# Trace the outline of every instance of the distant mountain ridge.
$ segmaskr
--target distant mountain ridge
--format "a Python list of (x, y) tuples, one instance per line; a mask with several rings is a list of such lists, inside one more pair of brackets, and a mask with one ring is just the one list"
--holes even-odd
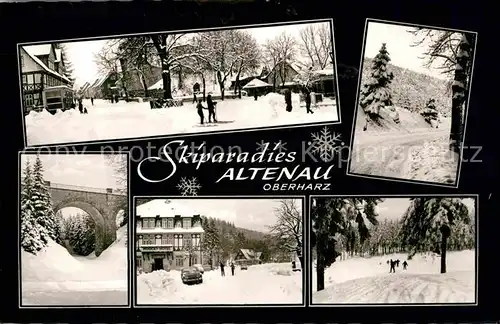
[[(442, 116), (446, 117), (450, 116), (452, 100), (452, 96), (449, 84), (446, 80), (443, 80), (388, 63), (388, 70), (393, 73), (394, 77), (389, 87), (390, 87), (394, 106), (406, 109), (412, 112), (420, 113), (426, 106), (429, 99), (435, 99), (436, 103), (436, 107)], [(361, 87), (365, 82), (366, 78), (370, 76), (373, 59), (365, 56), (363, 64)]]

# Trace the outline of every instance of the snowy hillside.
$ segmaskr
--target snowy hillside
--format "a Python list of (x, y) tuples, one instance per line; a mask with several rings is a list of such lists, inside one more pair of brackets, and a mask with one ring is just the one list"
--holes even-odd
[(137, 304), (302, 304), (302, 272), (293, 272), (290, 263), (281, 264), (265, 264), (251, 266), (246, 270), (235, 269), (235, 276), (231, 276), (230, 269), (226, 269), (226, 276), (222, 277), (219, 271), (215, 270), (206, 272), (203, 276), (203, 283), (198, 285), (183, 285), (179, 271), (155, 271), (151, 273), (139, 275), (137, 279)]
[(389, 273), (389, 266), (386, 262), (390, 259), (400, 259), (402, 263), (408, 257), (404, 254), (395, 254), (369, 258), (358, 257), (336, 262), (325, 271), (325, 290), (316, 292), (316, 276), (315, 267), (313, 267), (312, 279), (313, 303), (452, 303), (475, 302), (475, 251), (461, 251), (459, 252), (449, 252), (447, 256), (447, 274), (440, 274), (440, 257), (433, 254), (423, 255), (416, 255), (412, 260), (408, 260), (408, 269), (403, 271), (401, 263), (396, 269), (396, 273)]
[[(248, 97), (218, 101), (216, 109), (216, 113), (219, 123), (201, 126), (194, 103), (186, 103), (182, 106), (160, 109), (150, 109), (149, 103), (121, 102), (115, 104), (102, 100), (95, 100), (93, 107), (87, 99), (83, 101), (88, 110), (88, 114), (80, 114), (77, 110), (73, 109), (53, 115), (45, 111), (38, 113), (33, 111), (25, 118), (28, 145), (36, 145), (83, 141), (106, 140), (175, 134), (230, 130), (246, 128), (280, 126), (295, 124), (338, 121), (337, 111), (335, 101), (326, 98), (324, 103), (316, 109), (314, 114), (307, 114), (304, 106), (299, 106), (299, 95), (293, 95), (294, 108), (292, 112), (285, 112), (284, 96), (272, 93), (260, 98), (256, 101)], [(205, 112), (207, 118), (209, 113)]]

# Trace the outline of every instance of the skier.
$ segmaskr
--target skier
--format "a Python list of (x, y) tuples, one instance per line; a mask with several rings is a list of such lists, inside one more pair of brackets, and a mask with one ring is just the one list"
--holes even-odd
[(220, 262), (221, 276), (225, 276), (225, 272), (224, 270), (225, 264), (224, 266), (223, 262)]
[(314, 113), (311, 109), (311, 94), (306, 86), (303, 87), (303, 92), (306, 105), (306, 112), (311, 114)]
[(399, 267), (400, 261), (398, 258), (396, 261), (396, 267)]
[(235, 265), (232, 261), (231, 266), (231, 270), (232, 276), (234, 276), (235, 266)]
[(393, 261), (391, 258), (390, 263), (390, 273), (395, 273), (395, 269), (396, 261)]
[(208, 122), (211, 123), (212, 117), (214, 122), (217, 123), (215, 112), (215, 108), (216, 102), (213, 101), (212, 98), (211, 94), (209, 93), (207, 97), (207, 108), (209, 112)]
[(403, 270), (406, 270), (408, 265), (407, 261), (406, 260), (402, 263), (403, 267)]
[(287, 112), (291, 112), (292, 110), (292, 95), (290, 90), (288, 89), (286, 89), (285, 92), (284, 97), (285, 95), (286, 110)]
[(94, 98), (92, 97), (90, 98), (91, 102), (92, 107), (94, 104)]
[(204, 123), (204, 116), (203, 109), (207, 109), (209, 108), (205, 108), (202, 104), (202, 100), (200, 98), (196, 106), (198, 115), (199, 115), (200, 119), (200, 124), (203, 125)]

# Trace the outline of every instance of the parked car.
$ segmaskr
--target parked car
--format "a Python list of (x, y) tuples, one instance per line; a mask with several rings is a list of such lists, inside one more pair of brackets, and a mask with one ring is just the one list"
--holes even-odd
[(241, 264), (240, 266), (240, 270), (248, 270), (248, 265), (245, 264)]
[(199, 264), (195, 264), (192, 266), (196, 268), (201, 272), (199, 273), (204, 274), (204, 269), (203, 265)]
[(186, 284), (192, 283), (199, 284), (203, 282), (202, 273), (195, 267), (189, 267), (187, 268), (183, 268), (181, 271), (181, 278), (183, 283)]

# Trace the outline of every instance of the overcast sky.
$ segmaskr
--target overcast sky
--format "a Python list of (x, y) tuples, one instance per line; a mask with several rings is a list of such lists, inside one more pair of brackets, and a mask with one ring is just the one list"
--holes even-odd
[[(429, 42), (425, 42), (420, 46), (415, 47), (409, 46), (421, 38), (417, 38), (407, 30), (412, 30), (412, 27), (374, 22), (369, 22), (365, 46), (365, 57), (374, 58), (380, 50), (382, 43), (386, 43), (391, 60), (391, 64), (442, 79), (447, 79), (439, 70), (434, 68), (428, 69), (422, 66), (426, 61), (420, 58), (428, 50)], [(443, 61), (436, 60), (436, 65)]]
[[(99, 76), (99, 69), (94, 59), (96, 55), (106, 43), (106, 40), (97, 40), (93, 41), (82, 41), (70, 42), (65, 44), (68, 52), (68, 59), (73, 63), (75, 82), (78, 87), (83, 85), (86, 82), (93, 83)], [(323, 22), (321, 23), (306, 23), (290, 25), (250, 28), (246, 28), (247, 31), (251, 33), (259, 44), (263, 44), (269, 39), (274, 38), (283, 32), (286, 32), (292, 36), (296, 37), (298, 42), (300, 39), (300, 30), (308, 25), (329, 24), (328, 22)]]
[[(246, 199), (242, 198), (228, 199), (201, 199), (171, 199), (171, 201), (179, 204), (183, 203), (188, 204), (190, 208), (194, 209), (202, 215), (215, 218), (233, 223), (237, 227), (268, 233), (269, 227), (276, 223), (275, 208), (279, 206), (279, 200), (275, 199)], [(302, 200), (298, 199), (296, 205), (302, 215)]]
[[(397, 220), (401, 219), (403, 215), (409, 206), (410, 202), (410, 198), (386, 198), (384, 202), (377, 204), (377, 210), (379, 215), (378, 218), (380, 220), (386, 219), (393, 220)], [(474, 208), (474, 200), (470, 198), (463, 199), (463, 203), (471, 210)]]
[[(79, 186), (102, 189), (111, 188), (120, 188), (114, 166), (110, 165), (104, 154), (39, 154), (44, 168), (44, 176), (45, 180), (50, 182), (68, 185)], [(23, 169), (27, 159), (34, 163), (36, 155), (32, 154), (21, 154), (21, 169)]]

